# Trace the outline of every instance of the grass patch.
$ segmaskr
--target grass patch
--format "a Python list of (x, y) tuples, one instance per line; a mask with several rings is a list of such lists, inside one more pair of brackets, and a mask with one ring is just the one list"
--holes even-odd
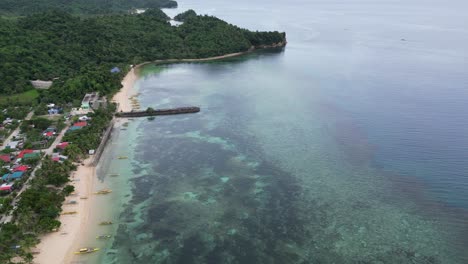
[(1, 96), (0, 99), (0, 105), (16, 105), (20, 104), (24, 105), (28, 104), (29, 105), (35, 102), (36, 102), (36, 100), (39, 96), (39, 92), (35, 89), (34, 89), (18, 94), (17, 94), (6, 96)]

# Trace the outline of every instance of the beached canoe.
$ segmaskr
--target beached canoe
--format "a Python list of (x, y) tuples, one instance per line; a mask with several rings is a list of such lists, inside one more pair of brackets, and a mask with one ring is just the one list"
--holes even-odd
[(99, 235), (101, 236), (96, 236), (96, 239), (107, 239), (111, 238), (111, 235)]
[(94, 193), (95, 194), (107, 194), (112, 192), (112, 190), (110, 189), (104, 189), (100, 190)]
[(90, 248), (86, 247), (88, 248), (80, 248), (79, 251), (73, 253), (78, 254), (86, 254), (95, 252), (101, 249), (97, 248)]
[(63, 212), (62, 215), (69, 215), (76, 214), (79, 212), (75, 211), (71, 211), (69, 212)]
[(110, 221), (104, 221), (99, 223), (101, 224), (99, 225), (110, 225), (114, 223)]
[(128, 156), (119, 156), (118, 159), (128, 159)]

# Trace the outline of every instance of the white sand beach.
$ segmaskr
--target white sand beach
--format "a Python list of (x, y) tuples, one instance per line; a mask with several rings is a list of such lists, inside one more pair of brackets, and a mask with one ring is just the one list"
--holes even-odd
[(138, 67), (133, 67), (127, 74), (122, 81), (122, 87), (120, 91), (114, 95), (113, 99), (118, 105), (117, 111), (119, 112), (122, 111), (126, 112), (127, 111), (131, 111), (132, 109), (132, 103), (130, 99), (131, 97), (135, 95), (135, 92), (133, 88), (135, 83), (138, 78), (138, 76), (136, 72)]
[[(91, 157), (84, 161), (84, 165), (79, 166), (76, 172), (73, 173), (71, 178), (72, 183), (75, 187), (75, 193), (69, 196), (62, 207), (63, 212), (77, 211), (77, 214), (67, 215), (61, 215), (59, 219), (62, 224), (58, 231), (44, 235), (41, 240), (35, 251), (39, 252), (34, 259), (34, 263), (41, 264), (59, 264), (68, 263), (73, 256), (73, 251), (80, 247), (77, 243), (79, 237), (87, 227), (87, 221), (89, 217), (92, 200), (93, 179), (95, 176), (95, 167), (87, 165), (91, 163)], [(66, 203), (74, 200), (78, 203), (73, 205)], [(82, 199), (86, 197), (88, 199)]]

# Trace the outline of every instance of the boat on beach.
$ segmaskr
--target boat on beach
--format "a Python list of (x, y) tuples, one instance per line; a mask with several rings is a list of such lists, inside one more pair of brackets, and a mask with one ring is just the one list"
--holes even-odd
[(110, 189), (104, 189), (100, 190), (94, 193), (95, 194), (107, 194), (112, 192), (112, 190)]
[(79, 251), (73, 252), (76, 254), (83, 254), (92, 253), (97, 251), (101, 249), (97, 248), (85, 247), (87, 248), (80, 248)]
[(100, 225), (111, 225), (114, 223), (111, 221), (103, 221), (98, 224)]
[(63, 212), (62, 215), (71, 215), (79, 213), (76, 211), (70, 211), (68, 212)]
[(99, 235), (101, 236), (96, 236), (96, 239), (107, 239), (111, 238), (111, 235)]
[(118, 159), (128, 159), (128, 156), (119, 156)]

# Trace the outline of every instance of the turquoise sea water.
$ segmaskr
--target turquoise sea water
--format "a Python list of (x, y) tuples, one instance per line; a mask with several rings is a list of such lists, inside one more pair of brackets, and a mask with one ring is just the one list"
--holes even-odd
[[(115, 135), (104, 159), (101, 175), (119, 169), (122, 176), (102, 179), (122, 187), (123, 206), (115, 209), (115, 238), (108, 242), (99, 263), (467, 263), (468, 185), (468, 112), (465, 107), (468, 95), (466, 18), (462, 11), (466, 4), (454, 1), (447, 5), (439, 3), (384, 1), (379, 4), (362, 1), (333, 2), (297, 1), (285, 3), (263, 2), (207, 2), (202, 3), (180, 2), (180, 10), (190, 8), (218, 16), (235, 24), (256, 29), (278, 29), (287, 31), (289, 43), (285, 50), (259, 52), (244, 57), (213, 63), (150, 66), (138, 83), (142, 107), (164, 108), (174, 106), (197, 105), (203, 109), (199, 114), (131, 120), (129, 126)], [(129, 155), (129, 160), (108, 162), (116, 155)]]

